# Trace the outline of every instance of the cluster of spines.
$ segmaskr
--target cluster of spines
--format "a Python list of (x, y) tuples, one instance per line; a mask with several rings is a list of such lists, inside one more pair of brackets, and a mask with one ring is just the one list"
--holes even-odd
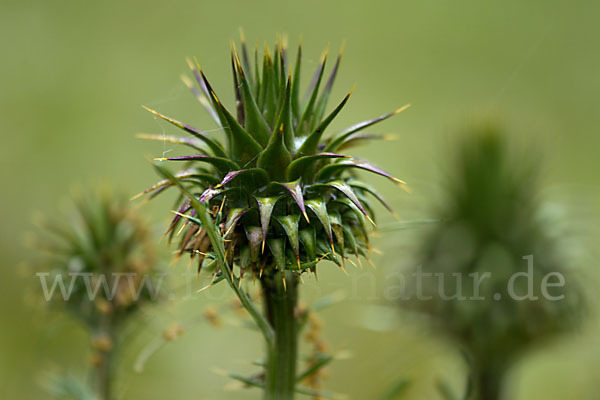
[[(345, 148), (375, 139), (385, 139), (385, 135), (364, 133), (363, 130), (404, 110), (407, 106), (390, 113), (350, 126), (328, 139), (322, 138), (325, 130), (347, 102), (352, 91), (325, 117), (325, 110), (340, 64), (342, 52), (338, 57), (323, 90), (320, 90), (328, 53), (324, 52), (303, 101), (299, 100), (302, 48), (300, 44), (294, 68), (288, 66), (287, 46), (282, 39), (275, 46), (273, 58), (268, 48), (264, 51), (262, 69), (258, 61), (258, 49), (255, 50), (255, 63), (252, 67), (247, 47), (242, 36), (241, 56), (232, 44), (231, 58), (236, 104), (235, 117), (223, 106), (197, 62), (189, 65), (198, 87), (188, 79), (183, 80), (226, 134), (226, 147), (206, 133), (149, 109), (155, 115), (191, 134), (193, 138), (186, 138), (142, 135), (147, 138), (178, 143), (194, 148), (199, 154), (159, 159), (186, 162), (189, 166), (173, 176), (180, 182), (200, 190), (196, 195), (202, 203), (210, 205), (214, 222), (222, 235), (231, 264), (240, 266), (240, 275), (249, 267), (262, 271), (267, 262), (278, 269), (311, 270), (325, 257), (343, 266), (347, 251), (357, 257), (364, 256), (369, 247), (368, 232), (364, 219), (374, 223), (367, 195), (373, 196), (391, 211), (389, 205), (374, 189), (347, 172), (358, 169), (381, 175), (404, 187), (403, 182), (369, 163), (338, 153)], [(180, 245), (180, 254), (187, 250), (194, 257), (199, 255), (199, 268), (210, 251), (211, 245), (189, 201), (182, 201), (167, 232), (172, 236), (180, 223), (186, 230)], [(142, 193), (154, 197), (175, 183), (171, 179), (164, 179)], [(337, 254), (342, 256), (342, 264), (338, 261)]]

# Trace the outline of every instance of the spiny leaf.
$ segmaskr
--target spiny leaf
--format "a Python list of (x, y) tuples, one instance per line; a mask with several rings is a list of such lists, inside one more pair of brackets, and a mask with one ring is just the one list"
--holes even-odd
[(245, 269), (243, 270), (248, 269), (249, 266), (251, 261), (250, 252), (250, 247), (248, 246), (242, 246), (240, 250), (240, 268)]
[(275, 182), (274, 184), (282, 187), (287, 190), (298, 206), (301, 212), (305, 218), (307, 222), (310, 222), (306, 212), (303, 194), (302, 191), (302, 187), (300, 183), (300, 179), (294, 181), (285, 183)]
[(259, 104), (262, 109), (266, 120), (272, 124), (274, 123), (274, 119), (276, 115), (276, 107), (277, 107), (275, 95), (276, 85), (274, 73), (274, 64), (268, 47), (265, 43), (263, 62), (263, 71), (261, 89), (259, 96)]
[(356, 205), (369, 221), (375, 224), (371, 218), (365, 210), (363, 206), (350, 186), (344, 182), (340, 180), (335, 180), (337, 181), (333, 181), (323, 184), (317, 184), (312, 187), (332, 187), (343, 193), (352, 203)]
[[(178, 209), (175, 215), (168, 228), (163, 235), (161, 239), (161, 240), (171, 232), (177, 225), (181, 219), (181, 214), (188, 212), (191, 208), (190, 202), (187, 198), (181, 205)], [(171, 238), (170, 236), (169, 241), (170, 243)]]
[(237, 121), (243, 126), (245, 125), (245, 116), (244, 103), (242, 102), (242, 98), (240, 88), (240, 84), (238, 80), (238, 75), (235, 57), (234, 56), (234, 45), (232, 41), (231, 46), (232, 47), (231, 54), (231, 65), (233, 78), (235, 99), (237, 117)]
[(272, 238), (268, 240), (268, 245), (271, 252), (274, 258), (277, 268), (282, 271), (286, 268), (285, 253), (285, 239), (281, 238)]
[(365, 142), (376, 140), (381, 140), (385, 141), (390, 140), (394, 140), (396, 136), (389, 134), (377, 134), (361, 132), (355, 132), (346, 137), (337, 147), (336, 145), (336, 151), (340, 151), (343, 150), (360, 145)]
[(407, 109), (410, 105), (408, 104), (390, 113), (385, 114), (376, 118), (364, 121), (351, 126), (343, 130), (335, 136), (333, 140), (326, 146), (325, 151), (335, 151), (341, 143), (349, 136), (354, 133), (362, 130), (377, 123), (387, 119)]
[(321, 253), (323, 258), (330, 261), (334, 262), (336, 265), (341, 266), (341, 264), (333, 251), (334, 246), (333, 242), (327, 243), (323, 240), (318, 239), (317, 242), (317, 247)]
[(408, 188), (406, 182), (394, 177), (381, 169), (369, 163), (355, 159), (346, 161), (342, 161), (338, 163), (330, 164), (322, 168), (317, 175), (317, 179), (324, 180), (336, 175), (345, 169), (356, 168), (368, 171), (380, 175), (389, 179), (398, 185), (406, 189)]
[(228, 214), (225, 226), (225, 231), (224, 236), (227, 237), (232, 233), (241, 217), (250, 209), (248, 208), (231, 208)]
[(238, 161), (244, 163), (252, 160), (255, 156), (261, 152), (262, 148), (260, 144), (244, 129), (221, 103), (214, 92), (210, 92), (225, 119), (231, 135), (231, 146), (230, 150), (234, 158)]
[(261, 251), (264, 252), (264, 245), (267, 235), (271, 217), (275, 205), (280, 198), (280, 196), (274, 197), (256, 197), (259, 209), (259, 213), (263, 238)]
[(317, 217), (321, 223), (329, 239), (330, 243), (333, 243), (333, 239), (330, 221), (329, 220), (327, 208), (324, 200), (320, 198), (316, 198), (309, 200), (307, 200), (306, 205)]
[(317, 256), (316, 255), (316, 233), (313, 227), (309, 227), (299, 231), (299, 238), (310, 260), (315, 260)]
[(268, 145), (262, 152), (259, 157), (257, 163), (258, 166), (267, 170), (270, 176), (274, 180), (280, 180), (285, 179), (285, 172), (292, 158), (284, 142), (283, 123), (280, 128), (272, 135)]
[[(352, 251), (358, 259), (359, 257), (359, 247), (354, 234), (349, 227), (342, 225), (343, 232), (345, 240), (345, 244), (346, 243), (350, 244), (348, 246)], [(360, 259), (359, 262), (360, 264)]]
[(352, 187), (364, 191), (370, 194), (374, 197), (391, 213), (395, 216), (398, 216), (380, 193), (376, 191), (373, 187), (362, 181), (358, 180), (352, 180), (347, 183)]
[(224, 186), (235, 180), (239, 178), (245, 177), (245, 180), (250, 180), (254, 184), (260, 186), (268, 183), (269, 179), (267, 173), (264, 169), (260, 168), (249, 168), (241, 170), (233, 171), (229, 171), (217, 186), (218, 187)]
[(332, 70), (326, 85), (320, 97), (315, 110), (315, 118), (314, 123), (320, 121), (324, 114), (333, 85), (337, 74), (343, 53), (344, 49), (344, 45), (343, 43), (333, 69)]
[(282, 106), (275, 127), (283, 127), (283, 131), (286, 147), (290, 153), (294, 153), (295, 151), (294, 131), (292, 103), (292, 91), (291, 77), (288, 77), (287, 83), (282, 101)]
[(241, 93), (243, 101), (243, 105), (245, 117), (245, 128), (257, 141), (261, 146), (265, 146), (267, 143), (271, 134), (271, 130), (264, 118), (252, 93), (251, 85), (242, 68), (237, 53), (234, 53), (235, 60), (237, 65), (237, 72), (239, 76)]
[(334, 236), (339, 247), (342, 261), (342, 264), (345, 264), (345, 252), (344, 235), (342, 223), (341, 218), (338, 213), (330, 213), (329, 218)]
[(222, 122), (219, 116), (216, 112), (211, 103), (209, 93), (205, 84), (198, 70), (193, 64), (191, 60), (187, 59), (188, 65), (193, 74), (195, 78), (197, 83), (201, 90), (201, 92), (194, 86), (187, 76), (183, 75), (181, 78), (184, 83), (194, 95), (215, 122), (217, 126), (222, 127)]
[(298, 156), (314, 154), (317, 151), (323, 134), (325, 130), (328, 126), (335, 118), (347, 102), (352, 93), (352, 89), (344, 98), (340, 104), (333, 110), (305, 140), (298, 151)]
[(298, 229), (299, 215), (285, 215), (287, 216), (275, 217), (280, 224), (284, 230), (288, 238), (289, 243), (294, 253), (295, 257), (299, 265), (299, 240)]
[(271, 326), (264, 316), (260, 313), (246, 293), (240, 289), (226, 259), (223, 239), (219, 234), (205, 206), (197, 200), (195, 196), (176, 178), (165, 168), (159, 165), (153, 164), (158, 173), (166, 179), (170, 179), (173, 183), (177, 185), (185, 196), (190, 200), (191, 204), (197, 212), (198, 216), (207, 232), (215, 257), (223, 272), (228, 283), (242, 304), (249, 313), (261, 331), (268, 345), (270, 346), (274, 345), (275, 335)]
[(298, 179), (303, 176), (307, 176), (306, 171), (316, 163), (317, 161), (325, 159), (342, 158), (349, 158), (349, 156), (333, 153), (319, 153), (317, 154), (300, 157), (294, 160), (288, 167), (286, 173), (288, 180), (292, 181)]
[(251, 66), (247, 48), (245, 35), (242, 29), (240, 27), (240, 39), (242, 58), (243, 63), (245, 71), (248, 75), (248, 80), (251, 87), (255, 87), (255, 82), (252, 81), (253, 77), (252, 66)]
[(196, 129), (188, 125), (186, 125), (176, 120), (166, 116), (156, 111), (145, 106), (143, 108), (162, 119), (184, 130), (205, 143), (206, 143), (213, 152), (215, 156), (220, 157), (225, 157), (226, 155), (224, 150), (220, 143), (215, 140), (211, 138), (203, 132)]
[(214, 197), (222, 193), (223, 189), (208, 188), (203, 192), (199, 198), (199, 201), (204, 204), (205, 204)]
[(186, 214), (182, 214), (175, 211), (172, 211), (172, 212), (180, 217), (190, 221), (191, 222), (199, 226), (203, 225), (199, 219)]
[(292, 84), (291, 93), (292, 111), (296, 120), (300, 120), (300, 103), (299, 99), (301, 70), (302, 48), (301, 42), (298, 47), (295, 67), (294, 67)]
[[(148, 193), (156, 190), (161, 188), (173, 185), (171, 181), (167, 179), (160, 181), (148, 188), (132, 197), (130, 200), (134, 200), (139, 198)], [(189, 169), (178, 172), (174, 177), (181, 179), (193, 176), (197, 171), (194, 169)]]
[(238, 164), (234, 162), (227, 158), (210, 156), (202, 154), (192, 155), (176, 157), (160, 158), (156, 158), (155, 161), (197, 161), (204, 162), (210, 164), (214, 166), (221, 171), (224, 172), (232, 170), (239, 170), (240, 168)]
[(249, 226), (245, 227), (246, 234), (250, 248), (251, 258), (252, 262), (257, 262), (259, 259), (261, 251), (261, 243), (263, 242), (262, 231), (261, 227)]
[(322, 55), (319, 67), (318, 67), (313, 81), (314, 85), (311, 84), (311, 88), (309, 88), (309, 99), (304, 109), (304, 111), (298, 123), (296, 131), (296, 136), (303, 136), (307, 134), (310, 127), (311, 122), (311, 118), (314, 118), (314, 108), (323, 74), (327, 59), (327, 51)]
[(201, 141), (195, 138), (170, 136), (155, 134), (138, 134), (137, 137), (141, 139), (147, 140), (158, 141), (165, 143), (181, 144), (186, 145), (195, 149), (205, 154), (209, 154), (207, 148), (203, 146)]

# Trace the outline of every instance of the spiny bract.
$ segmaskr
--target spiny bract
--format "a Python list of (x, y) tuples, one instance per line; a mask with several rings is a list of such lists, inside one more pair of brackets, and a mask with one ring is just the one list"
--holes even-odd
[[(224, 107), (199, 66), (190, 64), (197, 86), (184, 77), (184, 81), (225, 134), (225, 145), (206, 133), (149, 109), (152, 113), (189, 133), (193, 137), (173, 137), (142, 135), (143, 138), (183, 144), (195, 149), (194, 155), (158, 159), (183, 162), (187, 167), (173, 176), (178, 182), (188, 187), (209, 210), (224, 240), (229, 264), (239, 266), (241, 275), (249, 271), (262, 273), (264, 267), (299, 271), (315, 270), (316, 263), (325, 258), (342, 265), (348, 255), (365, 256), (369, 247), (368, 226), (364, 219), (373, 222), (372, 208), (366, 196), (373, 196), (389, 209), (388, 205), (375, 190), (352, 174), (352, 170), (360, 169), (378, 174), (400, 185), (405, 183), (370, 164), (340, 153), (344, 149), (373, 139), (385, 139), (384, 135), (364, 133), (365, 129), (404, 110), (407, 106), (382, 116), (353, 125), (328, 138), (324, 138), (324, 132), (348, 101), (350, 93), (327, 115), (326, 108), (341, 59), (341, 52), (324, 86), (322, 85), (327, 57), (325, 51), (304, 97), (300, 95), (300, 78), (302, 49), (299, 45), (294, 67), (289, 66), (286, 45), (280, 39), (274, 47), (274, 56), (266, 46), (261, 66), (256, 48), (252, 64), (242, 37), (241, 58), (232, 44), (231, 59), (236, 106), (233, 113)], [(180, 244), (180, 254), (187, 252), (198, 259), (198, 269), (214, 260), (211, 243), (188, 198), (179, 205), (167, 232), (172, 237), (176, 231), (184, 232)], [(153, 197), (175, 183), (172, 179), (165, 179), (143, 192)]]
[(49, 283), (61, 278), (66, 288), (70, 290), (67, 297), (58, 301), (62, 292), (55, 289), (52, 299), (57, 303), (64, 303), (68, 310), (92, 329), (96, 329), (104, 318), (108, 315), (118, 324), (143, 304), (153, 300), (145, 285), (152, 285), (157, 271), (155, 264), (156, 260), (152, 236), (146, 226), (130, 208), (125, 196), (115, 196), (106, 191), (86, 197), (79, 196), (74, 199), (75, 207), (74, 214), (62, 219), (69, 221), (39, 221), (43, 229), (49, 234), (36, 240), (36, 248), (46, 250), (47, 256), (41, 264), (48, 268), (50, 274)]

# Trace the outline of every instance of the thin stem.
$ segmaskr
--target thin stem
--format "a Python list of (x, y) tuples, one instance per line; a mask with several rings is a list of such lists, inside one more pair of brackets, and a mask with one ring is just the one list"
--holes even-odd
[[(275, 334), (275, 339), (273, 345), (267, 347), (267, 355), (264, 400), (290, 400), (294, 398), (296, 379), (297, 349), (298, 343), (298, 323), (295, 313), (297, 302), (297, 288), (298, 282), (296, 274), (290, 271), (280, 272), (273, 270), (272, 273), (264, 275), (261, 281), (264, 299), (265, 314)], [(285, 275), (285, 284), (281, 277)]]
[(100, 335), (109, 340), (109, 346), (101, 351), (101, 358), (95, 369), (95, 377), (96, 391), (100, 400), (113, 400), (113, 384), (115, 361), (116, 347), (116, 337), (110, 316), (105, 316), (101, 322)]

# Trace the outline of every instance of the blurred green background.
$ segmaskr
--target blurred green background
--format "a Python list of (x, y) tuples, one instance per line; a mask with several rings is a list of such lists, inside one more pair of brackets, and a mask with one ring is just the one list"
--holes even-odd
[[(355, 82), (359, 85), (339, 123), (345, 125), (390, 111), (409, 102), (413, 107), (379, 127), (379, 131), (399, 134), (396, 142), (374, 145), (359, 153), (410, 183), (415, 193), (409, 196), (382, 181), (376, 182), (404, 218), (427, 214), (423, 206), (437, 187), (440, 166), (452, 147), (452, 133), (471, 121), (491, 118), (502, 122), (515, 136), (545, 152), (547, 189), (576, 207), (589, 227), (597, 224), (600, 106), (600, 3), (593, 1), (382, 1), (299, 1), (207, 2), (16, 0), (0, 0), (0, 128), (2, 135), (0, 218), (0, 397), (7, 399), (45, 399), (40, 383), (48, 370), (81, 371), (88, 361), (87, 340), (82, 329), (69, 320), (52, 318), (26, 301), (27, 291), (37, 279), (19, 273), (21, 264), (34, 258), (23, 242), (35, 212), (54, 213), (73, 186), (110, 181), (133, 195), (157, 179), (146, 160), (172, 148), (135, 139), (136, 132), (173, 132), (172, 128), (141, 109), (141, 103), (205, 130), (215, 128), (178, 77), (187, 71), (185, 57), (197, 56), (220, 96), (230, 101), (229, 41), (238, 37), (238, 27), (244, 27), (248, 41), (272, 41), (278, 32), (288, 33), (292, 47), (302, 34), (308, 67), (316, 66), (321, 49), (331, 43), (333, 51), (348, 42), (335, 94), (341, 97)], [(350, 279), (334, 268), (320, 276), (320, 287), (308, 283), (307, 293), (360, 289), (347, 301), (322, 313), (326, 337), (334, 350), (350, 349), (354, 357), (334, 363), (325, 387), (355, 399), (375, 399), (400, 377), (413, 380), (406, 398), (434, 398), (432, 383), (443, 377), (461, 386), (464, 367), (452, 346), (394, 312), (375, 313), (369, 306), (380, 303), (386, 276), (405, 253), (404, 233), (382, 240), (379, 247), (387, 254), (376, 259), (378, 270), (353, 271)], [(247, 372), (261, 353), (261, 339), (254, 333), (229, 327), (193, 326), (180, 341), (158, 352), (148, 363), (143, 374), (133, 374), (131, 366), (134, 355), (172, 321), (199, 315), (214, 299), (200, 297), (162, 311), (137, 328), (141, 333), (121, 365), (128, 398), (259, 399), (258, 391), (229, 392), (223, 389), (230, 382), (211, 370), (215, 367)], [(591, 321), (584, 331), (536, 351), (518, 366), (511, 381), (519, 399), (595, 399), (600, 385), (596, 379), (600, 365), (600, 325)], [(158, 229), (165, 225), (164, 204), (155, 203), (144, 208)], [(593, 246), (599, 242), (592, 232), (587, 234)]]

